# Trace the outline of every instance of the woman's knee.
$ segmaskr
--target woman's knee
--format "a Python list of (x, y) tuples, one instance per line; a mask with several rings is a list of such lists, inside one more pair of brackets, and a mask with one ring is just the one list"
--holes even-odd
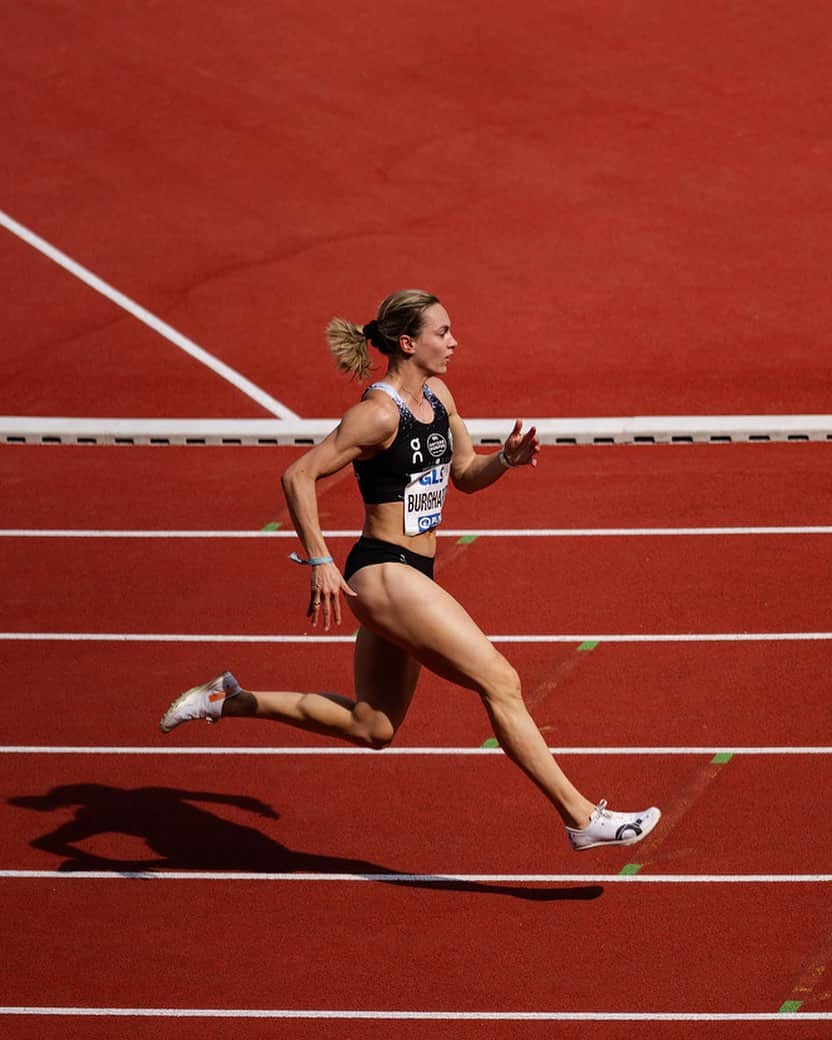
[(366, 702), (358, 702), (353, 711), (353, 722), (351, 734), (356, 742), (375, 750), (382, 750), (391, 744), (396, 732), (396, 728), (387, 714), (374, 708)]
[(519, 674), (509, 661), (500, 655), (483, 684), (481, 692), (482, 697), (490, 704), (495, 705), (501, 704), (507, 706), (514, 704), (522, 704), (522, 686)]

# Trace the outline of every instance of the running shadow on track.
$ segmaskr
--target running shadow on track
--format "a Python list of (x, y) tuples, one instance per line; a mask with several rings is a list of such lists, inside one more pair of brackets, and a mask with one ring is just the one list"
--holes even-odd
[[(101, 870), (130, 874), (161, 870), (222, 871), (257, 873), (339, 873), (364, 875), (401, 875), (401, 879), (386, 877), (383, 883), (443, 890), (510, 896), (532, 901), (592, 900), (604, 892), (600, 885), (580, 885), (555, 888), (482, 883), (474, 881), (413, 879), (404, 872), (392, 870), (370, 862), (294, 851), (255, 828), (221, 818), (193, 802), (227, 806), (275, 821), (280, 815), (255, 797), (152, 786), (127, 790), (89, 782), (56, 786), (43, 795), (27, 795), (9, 799), (10, 806), (43, 812), (75, 808), (74, 818), (32, 841), (30, 846), (66, 859), (57, 868), (63, 872)], [(156, 858), (124, 859), (89, 853), (78, 844), (100, 836), (121, 834), (143, 839)]]

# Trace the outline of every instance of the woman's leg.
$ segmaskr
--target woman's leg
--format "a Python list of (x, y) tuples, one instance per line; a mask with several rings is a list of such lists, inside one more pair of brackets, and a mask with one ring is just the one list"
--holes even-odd
[(411, 702), (421, 665), (481, 696), (502, 749), (532, 780), (555, 807), (566, 824), (574, 848), (591, 848), (602, 843), (629, 844), (650, 832), (662, 815), (655, 807), (638, 814), (611, 813), (603, 802), (597, 807), (575, 788), (556, 762), (523, 702), (518, 675), (456, 600), (419, 571), (397, 562), (363, 567), (350, 580), (357, 597), (350, 597), (350, 606), (361, 623), (355, 650), (356, 701), (336, 694), (283, 692), (254, 693), (241, 690), (228, 673), (201, 687), (188, 691), (173, 703), (159, 725), (165, 733), (190, 719), (237, 715), (255, 716), (280, 721), (368, 747), (383, 748), (390, 743)]
[(360, 745), (378, 749), (388, 746), (405, 717), (414, 693), (420, 670), (419, 664), (403, 650), (370, 631), (361, 627), (356, 642), (354, 664), (356, 699), (330, 693), (305, 693), (285, 691), (255, 692), (241, 689), (239, 694), (226, 698), (222, 707), (222, 717), (256, 717), (281, 722)]
[(358, 596), (349, 604), (364, 627), (376, 632), (383, 640), (396, 644), (434, 673), (479, 693), (488, 712), (494, 732), (506, 754), (529, 776), (555, 807), (568, 827), (584, 827), (596, 806), (577, 790), (554, 759), (523, 701), (519, 678), (510, 663), (496, 650), (461, 605), (451, 595), (415, 569), (397, 564), (387, 564), (360, 569), (350, 581)]

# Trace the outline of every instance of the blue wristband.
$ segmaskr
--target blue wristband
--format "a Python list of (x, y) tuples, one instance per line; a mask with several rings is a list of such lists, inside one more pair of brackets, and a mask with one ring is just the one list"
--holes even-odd
[(332, 556), (316, 557), (311, 557), (308, 559), (302, 559), (296, 552), (292, 552), (289, 557), (294, 562), (303, 565), (317, 566), (332, 563), (334, 562)]

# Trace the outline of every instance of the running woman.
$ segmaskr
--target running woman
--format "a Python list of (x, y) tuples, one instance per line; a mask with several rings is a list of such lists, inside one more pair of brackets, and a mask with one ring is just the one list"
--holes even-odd
[[(443, 378), (457, 345), (447, 312), (436, 296), (419, 290), (402, 290), (382, 301), (376, 318), (362, 327), (337, 317), (327, 327), (327, 340), (340, 368), (362, 381), (371, 368), (368, 343), (379, 350), (388, 361), (384, 380), (372, 384), (330, 435), (289, 466), (282, 476), (283, 490), (305, 557), (292, 556), (310, 569), (311, 591), (307, 614), (313, 626), (340, 624), (342, 594), (360, 623), (354, 654), (355, 699), (330, 693), (254, 692), (242, 689), (230, 671), (183, 694), (173, 702), (159, 724), (165, 734), (187, 720), (250, 716), (282, 722), (369, 748), (382, 749), (390, 744), (406, 716), (422, 667), (480, 695), (499, 745), (551, 802), (565, 824), (568, 840), (576, 851), (603, 845), (629, 845), (642, 839), (659, 823), (660, 811), (654, 807), (638, 812), (614, 812), (582, 795), (562, 771), (524, 704), (519, 676), (458, 602), (432, 579), (437, 532), (449, 483), (468, 494), (486, 488), (516, 466), (536, 466), (540, 445), (533, 426), (524, 433), (519, 419), (499, 452), (477, 453)], [(366, 509), (362, 535), (348, 554), (343, 576), (330, 555), (319, 522), (315, 482), (352, 464)]]

